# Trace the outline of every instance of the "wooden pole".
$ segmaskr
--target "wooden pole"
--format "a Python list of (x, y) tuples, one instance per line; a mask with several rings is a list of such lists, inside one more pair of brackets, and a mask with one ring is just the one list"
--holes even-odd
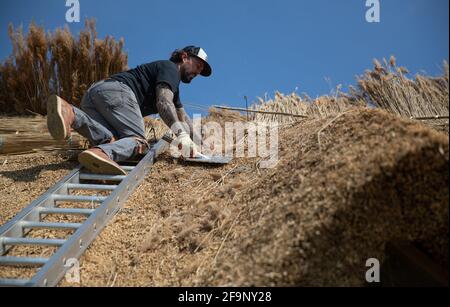
[(248, 101), (247, 96), (244, 96), (244, 98), (246, 102), (247, 117), (247, 121), (249, 121), (249, 112), (248, 109), (249, 111), (248, 106)]

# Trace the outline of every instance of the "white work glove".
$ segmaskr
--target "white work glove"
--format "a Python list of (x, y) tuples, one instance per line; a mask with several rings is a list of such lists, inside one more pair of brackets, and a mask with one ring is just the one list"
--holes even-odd
[(173, 144), (178, 150), (178, 154), (185, 158), (193, 158), (197, 157), (202, 154), (199, 151), (197, 146), (186, 132), (182, 132), (175, 140)]

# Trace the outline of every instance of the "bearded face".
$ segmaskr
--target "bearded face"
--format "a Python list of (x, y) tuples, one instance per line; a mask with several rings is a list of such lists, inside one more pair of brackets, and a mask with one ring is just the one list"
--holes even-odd
[(185, 70), (181, 72), (181, 81), (186, 84), (192, 83), (190, 82), (197, 76), (191, 72), (187, 70)]
[(203, 71), (203, 67), (204, 65), (202, 61), (196, 57), (190, 56), (185, 61), (181, 66), (180, 72), (181, 76), (181, 80), (182, 82), (187, 84), (191, 83), (191, 81)]

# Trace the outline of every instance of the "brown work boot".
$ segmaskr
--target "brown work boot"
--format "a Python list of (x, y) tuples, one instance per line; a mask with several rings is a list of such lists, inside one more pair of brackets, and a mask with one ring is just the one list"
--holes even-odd
[(56, 140), (65, 140), (70, 138), (71, 132), (71, 126), (73, 123), (75, 118), (75, 114), (71, 105), (63, 99), (55, 95), (49, 97), (47, 104), (47, 126), (50, 133), (52, 137)]
[(126, 175), (126, 172), (115, 162), (111, 159), (99, 148), (92, 148), (81, 153), (78, 157), (80, 164), (92, 172), (97, 174), (114, 175)]

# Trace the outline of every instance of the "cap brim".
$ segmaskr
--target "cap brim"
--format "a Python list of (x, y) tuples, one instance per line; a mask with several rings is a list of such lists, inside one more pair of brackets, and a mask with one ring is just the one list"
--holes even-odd
[(204, 70), (202, 71), (201, 75), (205, 77), (207, 77), (211, 76), (212, 72), (212, 70), (209, 64), (205, 62)]
[(197, 56), (194, 56), (199, 59), (203, 62), (204, 66), (204, 68), (202, 72), (200, 74), (205, 77), (207, 77), (211, 76), (212, 72), (212, 69), (208, 62), (207, 62), (201, 58)]

